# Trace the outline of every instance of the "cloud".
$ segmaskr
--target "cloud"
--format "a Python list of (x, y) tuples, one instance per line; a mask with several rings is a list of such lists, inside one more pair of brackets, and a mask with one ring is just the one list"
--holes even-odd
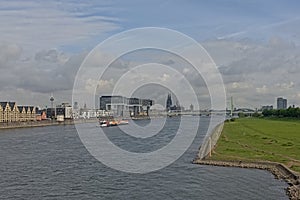
[(96, 88), (99, 92), (100, 91), (104, 93), (112, 90), (114, 85), (114, 81), (113, 79), (107, 80), (95, 80), (90, 79), (86, 80), (85, 88), (89, 93), (94, 94)]
[[(38, 53), (32, 58), (25, 60), (20, 59), (21, 56), (18, 48), (14, 45), (7, 45), (3, 47), (2, 44), (0, 51), (5, 53), (1, 54), (2, 58), (2, 62), (0, 70), (0, 90), (3, 90), (9, 88), (13, 91), (19, 89), (40, 93), (50, 93), (56, 91), (71, 90), (73, 86), (74, 79), (78, 69), (86, 54), (84, 53), (80, 54), (76, 54), (69, 57), (63, 53), (56, 50), (46, 50)], [(13, 61), (13, 64), (10, 63)]]
[[(204, 44), (208, 51), (216, 62), (222, 74), (228, 96), (234, 96), (236, 105), (256, 107), (266, 104), (272, 104), (277, 96), (285, 96), (292, 102), (297, 105), (300, 101), (298, 96), (300, 85), (300, 70), (299, 66), (300, 60), (300, 52), (298, 47), (289, 43), (282, 39), (270, 39), (270, 42), (259, 44), (250, 40), (244, 41), (233, 41), (229, 40), (215, 41), (211, 41)], [(71, 94), (75, 77), (80, 65), (87, 54), (85, 51), (81, 53), (71, 55), (56, 49), (47, 49), (39, 51), (34, 55), (23, 60), (23, 49), (17, 45), (5, 43), (0, 46), (1, 57), (0, 79), (0, 91), (10, 92), (9, 97), (16, 96), (16, 91), (21, 94), (26, 92), (35, 96), (39, 94), (45, 99), (53, 92), (66, 96)], [(157, 76), (163, 81), (180, 86), (182, 78), (187, 79), (203, 102), (200, 103), (206, 104), (203, 99), (208, 93), (206, 86), (201, 76), (190, 66), (174, 57), (166, 55), (158, 57), (153, 54), (153, 59), (149, 53), (147, 60), (135, 60), (136, 56), (131, 59), (123, 57), (113, 62), (109, 68), (99, 80), (90, 81), (89, 87), (93, 89), (98, 85), (97, 91), (100, 95), (110, 91), (114, 87), (115, 81), (119, 79), (123, 74), (137, 66), (152, 61), (172, 63), (171, 67), (184, 76), (179, 78), (175, 76), (171, 76), (165, 71), (158, 71), (154, 73), (150, 73), (152, 69), (146, 69), (144, 74), (132, 73), (130, 81), (134, 82), (142, 78), (151, 80), (151, 76)], [(94, 58), (90, 64), (91, 73), (100, 69), (101, 65), (101, 60), (110, 60), (113, 56), (106, 54), (98, 54), (97, 51)], [(163, 103), (165, 100), (165, 93), (154, 89), (149, 89), (152, 98), (156, 96)], [(184, 104), (189, 105), (190, 103), (187, 98)], [(145, 58), (145, 54), (136, 57)], [(204, 100), (209, 102), (209, 97)], [(141, 93), (145, 97), (147, 93)]]
[(298, 102), (298, 106), (300, 103), (300, 99), (293, 94), (296, 93), (300, 90), (300, 81), (298, 77), (300, 76), (300, 69), (299, 65), (300, 61), (300, 50), (298, 46), (281, 38), (273, 37), (264, 43), (259, 43), (255, 41), (245, 39), (240, 41), (229, 40), (211, 41), (205, 43), (204, 45), (217, 64), (222, 75), (226, 86), (228, 96), (234, 95), (239, 102), (236, 104), (255, 104), (254, 106), (259, 108), (262, 104), (272, 104), (277, 96), (286, 96), (290, 101), (288, 102)]
[(43, 61), (53, 63), (65, 63), (68, 59), (68, 58), (64, 53), (60, 53), (56, 50), (54, 49), (50, 49), (52, 50), (43, 50), (36, 53), (35, 58), (36, 61), (43, 62)]
[(288, 82), (290, 83), (278, 83), (277, 82), (276, 87), (283, 90), (291, 89), (294, 88), (295, 85), (293, 81)]
[(161, 81), (165, 82), (169, 80), (170, 79), (170, 75), (164, 73), (160, 78)]
[(262, 93), (263, 94), (268, 92), (268, 89), (266, 85), (264, 85), (261, 87), (256, 88), (257, 93)]
[[(257, 10), (258, 3), (228, 3), (218, 5), (214, 2), (202, 3), (175, 3), (162, 4), (158, 1), (145, 4), (137, 1), (126, 2), (120, 1), (75, 1), (2, 0), (0, 7), (0, 25), (1, 29), (0, 48), (0, 89), (2, 97), (11, 98), (15, 96), (21, 100), (25, 93), (28, 101), (31, 97), (35, 101), (39, 95), (48, 101), (47, 97), (52, 91), (62, 96), (70, 94), (77, 71), (88, 51), (98, 43), (115, 32), (132, 27), (147, 26), (154, 26), (169, 27), (188, 34), (196, 39), (210, 38), (204, 45), (217, 64), (224, 80), (228, 95), (234, 95), (238, 104), (251, 104), (248, 102), (262, 102), (271, 103), (276, 96), (285, 96), (295, 102), (300, 101), (298, 96), (300, 85), (300, 77), (299, 20), (297, 6), (293, 4), (277, 3), (269, 10), (270, 1), (259, 3), (261, 9)], [(91, 81), (90, 86), (100, 85), (99, 89), (108, 90), (113, 82), (121, 77), (125, 73), (137, 65), (152, 62), (164, 64), (175, 69), (186, 78), (200, 96), (208, 96), (205, 83), (200, 75), (187, 63), (174, 56), (164, 54), (160, 51), (152, 54), (147, 50), (130, 59), (122, 58), (112, 63), (110, 67), (99, 80)], [(90, 73), (95, 73), (101, 67), (101, 61), (110, 60), (112, 55), (96, 52), (94, 59), (90, 62)], [(182, 80), (172, 76), (167, 77), (167, 73), (158, 71), (157, 76), (179, 86)], [(151, 94), (165, 101), (165, 91), (160, 93), (155, 88)], [(177, 16), (164, 11), (169, 7), (176, 13), (181, 13)], [(145, 79), (154, 74), (149, 72), (141, 75)], [(189, 11), (181, 15), (183, 7)], [(208, 8), (213, 8), (216, 12), (210, 12)], [(217, 36), (224, 36), (216, 41)], [(136, 77), (131, 78), (134, 83)], [(213, 76), (208, 77), (213, 80)]]
[(252, 85), (250, 83), (238, 82), (233, 82), (232, 84), (232, 88), (235, 89), (245, 89), (252, 88)]
[(20, 58), (22, 52), (22, 48), (19, 46), (15, 44), (0, 44), (0, 61), (1, 67), (5, 67), (7, 66), (9, 62), (13, 62), (13, 63)]

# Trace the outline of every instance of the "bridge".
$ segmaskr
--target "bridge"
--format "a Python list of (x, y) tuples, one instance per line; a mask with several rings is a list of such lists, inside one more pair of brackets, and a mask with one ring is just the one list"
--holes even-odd
[[(151, 112), (150, 110), (150, 115), (154, 115), (169, 116), (203, 116), (220, 115), (224, 115), (225, 112), (227, 116), (229, 116), (231, 115), (231, 111), (229, 110), (206, 110), (188, 111), (183, 111), (177, 110), (179, 111), (174, 111), (168, 112), (164, 111), (156, 112)], [(253, 115), (256, 111), (249, 109), (239, 109), (232, 112), (232, 116), (238, 116), (239, 113), (242, 113), (249, 116)]]

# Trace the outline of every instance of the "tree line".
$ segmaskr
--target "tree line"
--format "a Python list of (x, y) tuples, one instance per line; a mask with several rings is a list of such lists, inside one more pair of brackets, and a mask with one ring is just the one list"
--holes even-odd
[(300, 118), (300, 109), (299, 107), (293, 108), (294, 107), (290, 107), (287, 109), (279, 109), (267, 110), (263, 110), (262, 113), (264, 117), (285, 117), (296, 118)]

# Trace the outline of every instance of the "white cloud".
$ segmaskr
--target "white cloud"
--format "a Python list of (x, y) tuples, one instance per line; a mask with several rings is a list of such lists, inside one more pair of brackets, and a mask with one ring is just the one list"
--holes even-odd
[(183, 70), (183, 74), (188, 74), (191, 70), (188, 68), (184, 68)]
[(293, 83), (295, 82), (291, 81), (288, 83), (277, 83), (276, 86), (277, 87), (280, 89), (284, 90), (291, 89), (293, 88), (295, 84)]
[(20, 57), (22, 52), (22, 48), (19, 46), (15, 44), (0, 44), (0, 63), (2, 68), (10, 62), (16, 62)]
[(235, 89), (245, 89), (252, 88), (252, 85), (250, 83), (238, 82), (233, 82), (232, 84), (232, 88)]
[(165, 82), (169, 80), (170, 79), (170, 75), (164, 73), (160, 78), (161, 81)]
[(266, 85), (264, 85), (261, 87), (256, 88), (257, 93), (260, 93), (264, 94), (268, 92), (268, 89)]
[(107, 91), (111, 91), (114, 85), (114, 83), (113, 79), (107, 80), (96, 80), (88, 79), (86, 82), (85, 87), (87, 88), (85, 88), (89, 93), (93, 94), (98, 91), (104, 92)]

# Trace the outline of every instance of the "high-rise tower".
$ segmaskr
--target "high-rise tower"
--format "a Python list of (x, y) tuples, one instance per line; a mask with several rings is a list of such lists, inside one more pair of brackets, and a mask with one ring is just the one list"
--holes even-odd
[(287, 109), (287, 99), (285, 99), (281, 97), (280, 97), (278, 98), (277, 99), (277, 109)]
[(54, 98), (52, 93), (50, 98), (51, 106), (51, 114), (50, 114), (52, 119), (56, 117), (56, 109), (54, 107)]
[(54, 100), (53, 94), (52, 93), (50, 99), (51, 105), (51, 109), (54, 109), (54, 104), (53, 106)]

